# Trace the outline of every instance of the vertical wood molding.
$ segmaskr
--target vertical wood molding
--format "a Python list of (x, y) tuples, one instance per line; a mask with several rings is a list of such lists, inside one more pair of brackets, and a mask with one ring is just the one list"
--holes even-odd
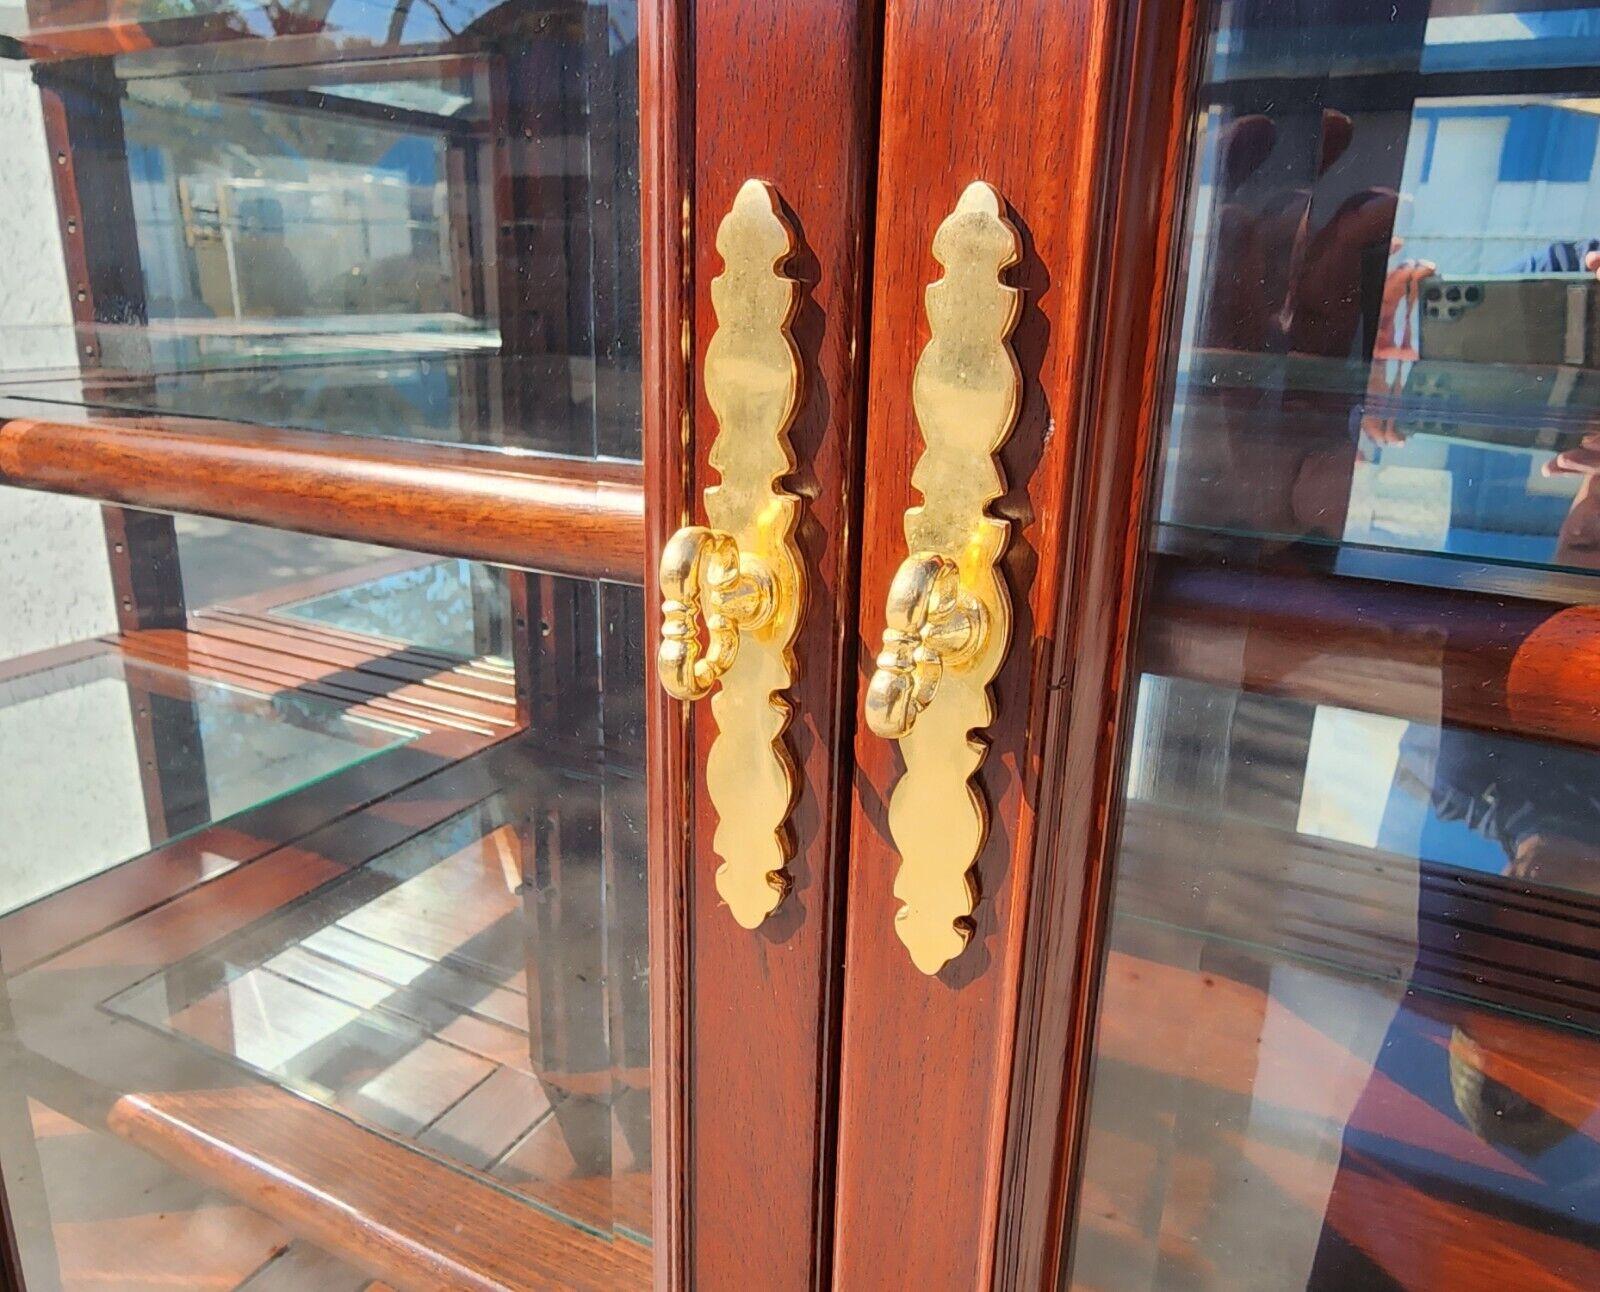
[(1097, 321), (1086, 364), (1084, 409), (1071, 513), (1079, 519), (1066, 537), (1067, 588), (1057, 609), (1051, 677), (1072, 679), (1070, 688), (1049, 687), (1039, 714), (1039, 803), (1028, 934), (1017, 1006), (1017, 1042), (1011, 1077), (1004, 1172), (1000, 1181), (996, 1281), (1000, 1286), (1054, 1286), (1070, 1257), (1096, 1000), (1104, 957), (1104, 921), (1122, 792), (1124, 729), (1155, 484), (1160, 420), (1176, 348), (1170, 321), (1181, 279), (1183, 218), (1190, 174), (1194, 92), (1206, 0), (1143, 0), (1131, 9), (1112, 59), (1119, 84), (1107, 132), (1102, 182), (1105, 207), (1093, 316)]
[(714, 814), (702, 774), (715, 724), (707, 705), (694, 706), (688, 863), (689, 977), (688, 1073), (690, 1284), (704, 1288), (758, 1287), (767, 1292), (798, 1292), (827, 1282), (831, 1246), (835, 1085), (850, 751), (855, 710), (856, 573), (863, 396), (865, 282), (872, 216), (878, 4), (873, 0), (695, 0), (693, 21), (694, 177), (691, 248), (693, 334), (691, 519), (702, 523), (701, 490), (718, 478), (706, 459), (717, 427), (699, 377), (715, 320), (708, 284), (724, 269), (715, 245), (717, 226), (746, 179), (772, 184), (797, 235), (797, 250), (782, 271), (801, 285), (791, 331), (802, 362), (800, 403), (788, 434), (797, 465), (783, 486), (803, 499), (796, 537), (810, 593), (794, 646), (796, 681), (786, 694), (794, 714), (787, 735), (796, 763), (791, 889), (783, 904), (754, 932), (740, 927), (715, 892)]
[[(26, 1085), (20, 1079), (19, 1046), (14, 1038), (15, 1025), (4, 963), (0, 963), (0, 1164), (6, 1171), (0, 1174), (0, 1292), (25, 1292), (22, 1251), (26, 1241), (35, 1285), (32, 1292), (60, 1292), (60, 1272)], [(14, 1195), (8, 1193), (7, 1174), (13, 1187), (21, 1185)]]
[(661, 631), (660, 557), (666, 538), (688, 518), (690, 361), (692, 341), (687, 240), (693, 160), (692, 0), (645, 0), (639, 11), (643, 434), (645, 485), (645, 649), (638, 665), (645, 673), (650, 984), (653, 1286), (661, 1292), (679, 1292), (689, 1286), (688, 1251), (692, 1233), (689, 1204), (688, 1011), (688, 957), (689, 761), (686, 713), (661, 690), (648, 664)]
[(24, 1292), (21, 1271), (21, 1261), (3, 1180), (0, 1180), (0, 1292)]
[(897, 859), (882, 805), (901, 768), (897, 751), (864, 731), (859, 735), (850, 869), (835, 1283), (865, 1287), (892, 1269), (896, 1284), (933, 1290), (1053, 1286), (1067, 1217), (1091, 979), (1099, 961), (1094, 912), (1114, 791), (1126, 647), (1137, 576), (1175, 218), (1185, 167), (1195, 0), (989, 1), (959, 8), (933, 0), (908, 0), (889, 9), (879, 190), (895, 196), (878, 214), (862, 575), (863, 632), (871, 635), (899, 554), (898, 516), (913, 499), (908, 476), (922, 445), (905, 412), (915, 358), (926, 338), (920, 294), (937, 273), (928, 245), (943, 213), (965, 185), (980, 178), (999, 189), (1023, 238), (1023, 259), (1010, 278), (1025, 294), (1012, 344), (1024, 376), (1023, 410), (1002, 458), (1008, 489), (993, 510), (1015, 526), (1003, 567), (1017, 617), (1013, 648), (993, 687), (998, 710), (980, 783), (994, 809), (990, 837), (974, 871), (980, 893), (973, 944), (932, 979), (916, 972), (894, 938), (891, 881)]

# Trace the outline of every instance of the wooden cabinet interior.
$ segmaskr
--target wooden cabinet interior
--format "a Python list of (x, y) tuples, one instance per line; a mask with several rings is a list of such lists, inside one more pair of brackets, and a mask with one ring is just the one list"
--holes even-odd
[[(642, 686), (645, 513), (640, 447), (636, 39), (605, 5), (507, 7), (460, 33), (402, 2), (380, 47), (325, 5), (318, 16), (169, 15), (37, 2), (3, 55), (28, 61), (40, 100), (71, 313), (69, 361), (0, 375), (0, 485), (104, 501), (117, 628), (0, 663), (0, 712), (110, 688), (128, 693), (149, 842), (1, 915), (0, 1164), (5, 1168), (5, 1287), (71, 1285), (99, 1260), (246, 1288), (633, 1287), (649, 1283), (652, 1182)], [(277, 794), (299, 752), (260, 755), (255, 784), (235, 786), (215, 728), (235, 720), (266, 744), (302, 727), (328, 769)], [(284, 253), (299, 203), (335, 201), (352, 156), (390, 224), (349, 237), (337, 209)], [(343, 236), (357, 271), (308, 285), (291, 272)], [(230, 134), (244, 160), (154, 183)], [(217, 569), (198, 537), (219, 534), (262, 568)], [(424, 250), (396, 271), (372, 251), (398, 228)], [(273, 149), (310, 158), (314, 180), (285, 179)], [(150, 229), (151, 197), (172, 199), (174, 227)], [(328, 557), (316, 573), (290, 578), (297, 550)], [(293, 535), (365, 545), (293, 548)], [(54, 752), (70, 775), (71, 731)], [(194, 271), (180, 283), (163, 254)]]

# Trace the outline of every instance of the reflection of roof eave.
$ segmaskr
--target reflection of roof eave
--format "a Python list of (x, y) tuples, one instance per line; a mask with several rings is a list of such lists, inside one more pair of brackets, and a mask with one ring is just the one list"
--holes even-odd
[(1423, 50), (1421, 68), (1423, 73), (1578, 68), (1593, 68), (1600, 65), (1600, 44), (1594, 37), (1542, 37), (1535, 39), (1526, 39), (1427, 45)]

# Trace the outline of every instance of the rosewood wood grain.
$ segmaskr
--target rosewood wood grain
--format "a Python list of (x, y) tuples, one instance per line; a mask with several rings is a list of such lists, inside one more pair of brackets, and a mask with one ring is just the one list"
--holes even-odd
[[(402, 694), (400, 699), (362, 685), (348, 685), (342, 680), (326, 680), (257, 663), (242, 664), (210, 651), (187, 635), (174, 635), (175, 640), (163, 642), (148, 636), (130, 639), (123, 645), (127, 658), (167, 669), (172, 681), (163, 693), (185, 698), (185, 676), (224, 683), (267, 694), (296, 691), (337, 702), (351, 717), (375, 719), (415, 729), (419, 743), (435, 753), (464, 752), (462, 740), (469, 746), (494, 736), (507, 734), (509, 722), (497, 727), (428, 701), (417, 702)], [(162, 683), (159, 674), (147, 680), (157, 687)]]
[(904, 551), (899, 517), (915, 499), (908, 480), (922, 442), (906, 412), (914, 364), (927, 336), (921, 291), (939, 273), (928, 248), (933, 231), (967, 182), (983, 178), (1006, 198), (1025, 247), (1012, 279), (1025, 293), (1013, 344), (1024, 378), (1023, 409), (1002, 459), (1010, 490), (993, 509), (1014, 524), (1004, 572), (1017, 610), (1012, 651), (993, 689), (998, 708), (980, 786), (992, 809), (990, 837), (974, 872), (981, 892), (973, 944), (935, 978), (917, 972), (893, 933), (895, 853), (883, 807), (901, 766), (895, 749), (864, 731), (859, 735), (850, 867), (835, 1286), (872, 1286), (884, 1277), (922, 1290), (1052, 1286), (1061, 1252), (1079, 1087), (1076, 1068), (1088, 981), (1080, 972), (1080, 938), (1092, 931), (1135, 581), (1148, 469), (1151, 412), (1161, 388), (1159, 327), (1171, 280), (1172, 220), (1182, 197), (1194, 12), (1188, 0), (983, 3), (965, 6), (910, 0), (887, 11), (879, 191), (895, 197), (879, 209), (861, 594), (863, 633), (878, 636), (888, 582)]
[(643, 492), (637, 467), (394, 443), (366, 443), (307, 433), (188, 423), (180, 431), (142, 420), (72, 423), (16, 414), (0, 422), (0, 484), (85, 496), (159, 510), (174, 510), (557, 573), (637, 583), (641, 577)]
[(290, 634), (238, 624), (229, 619), (204, 615), (195, 617), (187, 631), (163, 629), (124, 635), (123, 644), (150, 643), (158, 649), (162, 643), (179, 656), (206, 657), (261, 669), (264, 674), (347, 683), (371, 695), (402, 698), (425, 715), (436, 715), (444, 723), (454, 716), (476, 724), (509, 729), (516, 724), (511, 689), (491, 690), (490, 684), (449, 669), (391, 660), (381, 643), (374, 643), (365, 651), (335, 650)]
[(305, 1239), (399, 1288), (427, 1292), (443, 1287), (486, 1292), (553, 1288), (610, 1290), (648, 1286), (649, 1257), (645, 1250), (629, 1242), (609, 1242), (508, 1196), (491, 1181), (464, 1168), (451, 1168), (364, 1129), (319, 1106), (272, 1087), (125, 1095), (110, 1109), (111, 1130), (184, 1172), (235, 1196)]
[[(839, 759), (848, 725), (848, 685), (838, 673), (852, 646), (849, 525), (857, 448), (863, 253), (869, 220), (872, 20), (867, 6), (838, 3), (801, 12), (719, 2), (648, 4), (641, 15), (643, 107), (645, 456), (650, 513), (646, 600), (650, 640), (659, 632), (659, 595), (653, 584), (661, 545), (674, 528), (695, 518), (713, 424), (705, 405), (691, 406), (692, 371), (709, 337), (708, 283), (721, 268), (713, 252), (715, 224), (745, 177), (767, 178), (791, 205), (805, 248), (793, 270), (810, 288), (797, 326), (810, 392), (793, 440), (810, 469), (797, 484), (815, 506), (801, 537), (820, 587), (798, 651), (813, 680), (798, 698), (808, 793), (799, 810), (798, 887), (787, 909), (756, 936), (737, 929), (711, 893), (710, 807), (692, 782), (710, 735), (703, 721), (691, 736), (688, 714), (652, 684), (648, 692), (657, 1286), (812, 1286), (825, 1278), (829, 1100), (838, 890), (833, 881), (844, 814), (838, 809)], [(750, 1152), (751, 1118), (763, 1126), (763, 1149)]]
[(317, 682), (372, 703), (379, 700), (402, 703), (419, 726), (452, 726), (488, 735), (493, 727), (509, 728), (514, 725), (512, 710), (489, 699), (451, 695), (425, 683), (406, 684), (384, 670), (330, 666), (313, 660), (204, 633), (162, 630), (125, 636), (121, 641), (128, 657), (162, 664), (198, 676), (212, 670), (255, 682), (259, 690), (271, 693)]
[(264, 615), (238, 610), (243, 601), (212, 608), (202, 613), (223, 619), (270, 628), (286, 637), (301, 640), (314, 646), (365, 647), (376, 641), (389, 647), (385, 659), (397, 663), (405, 662), (436, 670), (449, 670), (464, 678), (470, 677), (493, 689), (493, 695), (514, 695), (516, 683), (513, 667), (507, 661), (485, 658), (464, 661), (450, 653), (389, 638), (379, 638), (363, 633), (356, 633), (327, 624), (272, 615)]
[[(809, 599), (795, 644), (794, 716), (787, 737), (797, 768), (790, 894), (776, 912), (753, 933), (738, 926), (715, 893), (712, 837), (716, 819), (701, 773), (715, 728), (706, 705), (690, 708), (692, 797), (685, 858), (688, 911), (688, 1207), (693, 1223), (686, 1275), (689, 1286), (803, 1289), (825, 1283), (830, 1260), (834, 1113), (850, 751), (854, 720), (857, 539), (866, 352), (865, 303), (873, 204), (879, 6), (870, 0), (824, 0), (798, 5), (762, 0), (696, 0), (692, 7), (693, 191), (688, 215), (691, 352), (698, 373), (715, 326), (709, 283), (724, 267), (715, 245), (717, 227), (744, 181), (754, 176), (774, 186), (797, 233), (799, 250), (785, 268), (802, 286), (793, 332), (802, 362), (801, 401), (789, 435), (799, 466), (784, 485), (804, 500), (797, 539), (809, 579)], [(704, 522), (700, 491), (718, 478), (706, 462), (717, 424), (698, 382), (686, 422), (689, 517)], [(663, 709), (657, 719), (681, 723), (680, 714)]]

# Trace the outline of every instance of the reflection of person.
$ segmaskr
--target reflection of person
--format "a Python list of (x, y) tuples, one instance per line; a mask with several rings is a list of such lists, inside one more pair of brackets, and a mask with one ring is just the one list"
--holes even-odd
[[(1362, 450), (1352, 423), (1378, 446), (1399, 444), (1405, 437), (1391, 407), (1410, 362), (1418, 357), (1412, 321), (1422, 284), (1439, 270), (1430, 260), (1406, 260), (1382, 269), (1403, 247), (1392, 234), (1401, 199), (1394, 190), (1370, 186), (1347, 196), (1321, 228), (1312, 229), (1312, 189), (1291, 187), (1248, 202), (1242, 197), (1278, 145), (1279, 128), (1269, 117), (1253, 113), (1226, 125), (1218, 149), (1220, 203), (1215, 226), (1212, 280), (1200, 325), (1199, 344), (1209, 352), (1302, 355), (1347, 360), (1364, 372), (1368, 408), (1349, 392), (1268, 388), (1258, 376), (1189, 390), (1189, 399), (1212, 423), (1188, 439), (1173, 519), (1283, 536), (1343, 539), (1353, 476)], [(1545, 474), (1585, 476), (1558, 537), (1557, 563), (1600, 569), (1600, 437), (1599, 432), (1551, 461)], [(1594, 272), (1600, 279), (1600, 238), (1555, 243), (1506, 267), (1503, 272), (1523, 274)], [(1315, 168), (1319, 181), (1349, 149), (1356, 129), (1348, 116), (1324, 110)], [(1364, 311), (1375, 272), (1383, 276), (1374, 329)]]
[(1459, 822), (1497, 845), (1506, 856), (1504, 874), (1544, 886), (1600, 893), (1600, 757), (1587, 751), (1456, 728), (1413, 725), (1402, 742), (1397, 782), (1426, 794), (1435, 817), (1444, 822)]
[[(1225, 127), (1218, 143), (1220, 205), (1216, 218), (1212, 278), (1199, 327), (1199, 346), (1214, 353), (1295, 354), (1367, 362), (1362, 286), (1376, 258), (1386, 257), (1400, 198), (1391, 189), (1364, 187), (1344, 198), (1321, 227), (1312, 227), (1313, 187), (1287, 186), (1250, 199), (1245, 195), (1279, 143), (1279, 126), (1263, 114), (1241, 116)], [(1278, 387), (1254, 374), (1242, 382), (1198, 383), (1188, 392), (1194, 411), (1210, 423), (1186, 439), (1175, 519), (1287, 536), (1341, 537), (1357, 446), (1349, 425), (1354, 396)], [(1327, 109), (1321, 115), (1312, 171), (1319, 182), (1348, 150), (1355, 131), (1349, 116)]]
[[(1557, 927), (1507, 890), (1521, 887), (1558, 900), (1561, 886), (1600, 892), (1600, 757), (1580, 750), (1452, 728), (1416, 726), (1402, 742), (1397, 785), (1425, 794), (1438, 820), (1462, 823), (1504, 852), (1504, 873), (1522, 883), (1492, 891), (1471, 883), (1454, 884), (1436, 868), (1424, 871), (1417, 888), (1416, 959), (1373, 1060), (1373, 1075), (1349, 1112), (1306, 1292), (1400, 1286), (1382, 1277), (1366, 1254), (1376, 1236), (1392, 1232), (1393, 1217), (1369, 1205), (1374, 1188), (1399, 1182), (1450, 1205), (1463, 1195), (1587, 1224), (1600, 1210), (1600, 1160), (1594, 1140), (1580, 1132), (1600, 1107), (1591, 1043), (1559, 1028), (1560, 1002), (1540, 996), (1539, 983), (1560, 960), (1579, 958), (1539, 939)], [(1394, 1137), (1397, 1090), (1464, 1126), (1494, 1153), (1479, 1154), (1439, 1122), (1413, 1139)], [(1542, 1021), (1491, 1003), (1509, 998)]]
[[(1559, 532), (1556, 558), (1559, 563), (1586, 568), (1600, 568), (1600, 433), (1584, 435), (1577, 447), (1562, 451), (1543, 467), (1545, 476), (1576, 475), (1582, 477), (1577, 494)], [(1582, 267), (1600, 277), (1600, 239), (1583, 244), (1563, 244), (1551, 250), (1551, 263), (1564, 265), (1571, 262), (1575, 269), (1580, 255)]]

